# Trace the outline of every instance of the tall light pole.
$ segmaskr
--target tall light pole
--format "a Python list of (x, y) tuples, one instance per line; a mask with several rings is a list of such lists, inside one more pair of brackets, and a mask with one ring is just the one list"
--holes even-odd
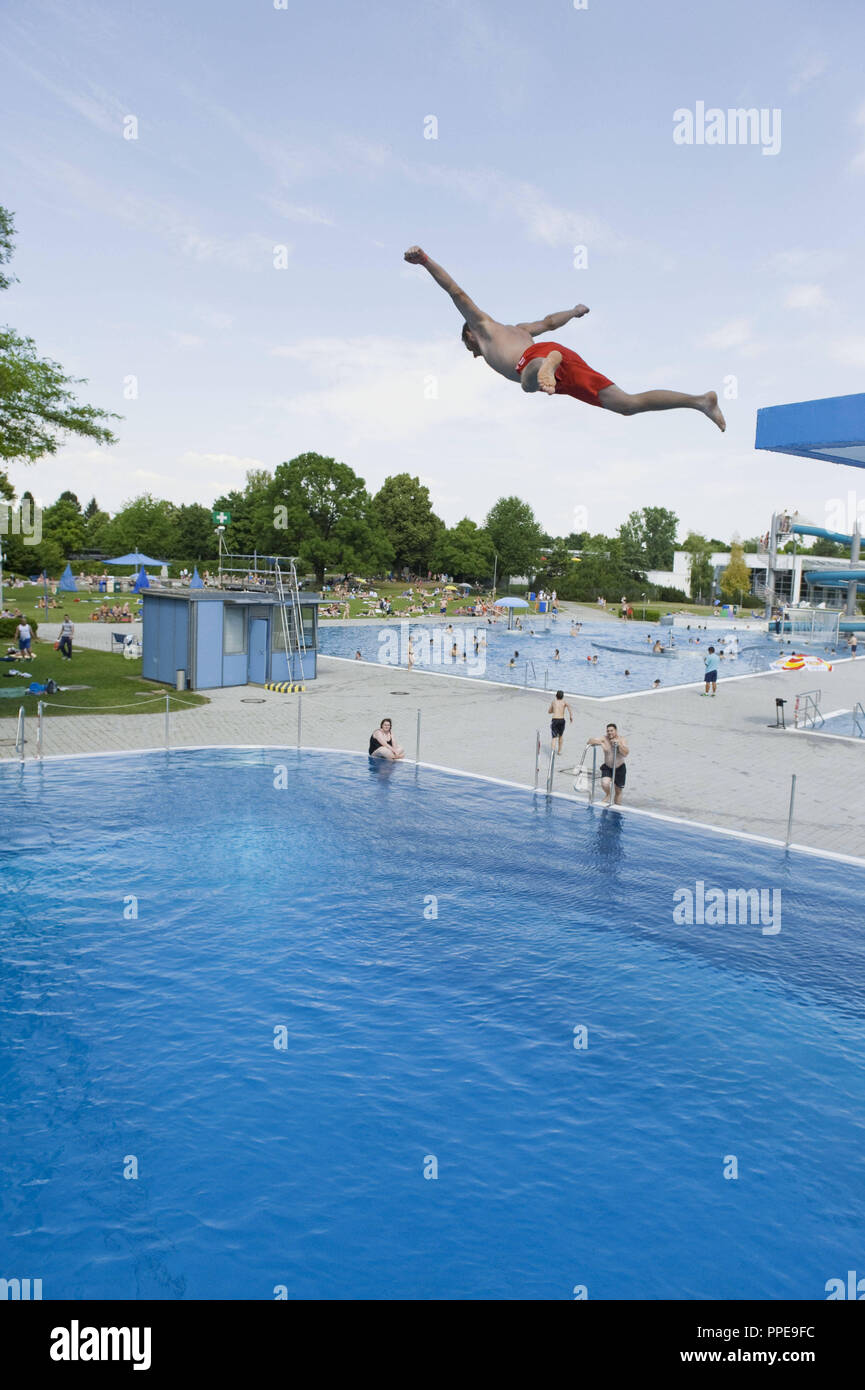
[(643, 601), (642, 614), (643, 614), (642, 619), (645, 623), (645, 615), (646, 593), (641, 595)]

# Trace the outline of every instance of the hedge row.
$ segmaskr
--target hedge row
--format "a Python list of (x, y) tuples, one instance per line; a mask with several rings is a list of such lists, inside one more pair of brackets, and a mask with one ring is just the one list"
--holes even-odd
[[(5, 639), (14, 639), (18, 625), (19, 620), (15, 618), (2, 618), (0, 621), (0, 640)], [(34, 637), (38, 634), (38, 622), (34, 619), (28, 619), (29, 624)]]

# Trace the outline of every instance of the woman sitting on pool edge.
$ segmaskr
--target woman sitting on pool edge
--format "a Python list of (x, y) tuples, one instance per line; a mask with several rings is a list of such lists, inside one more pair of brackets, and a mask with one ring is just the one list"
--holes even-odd
[(380, 726), (370, 735), (369, 752), (369, 757), (380, 757), (390, 760), (396, 760), (404, 758), (405, 752), (394, 740), (392, 732), (392, 719), (385, 717), (381, 722)]

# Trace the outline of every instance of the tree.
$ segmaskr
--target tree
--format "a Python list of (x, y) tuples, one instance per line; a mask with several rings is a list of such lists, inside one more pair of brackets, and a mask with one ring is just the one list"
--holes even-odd
[[(105, 422), (121, 417), (79, 402), (70, 388), (86, 382), (65, 375), (59, 363), (38, 356), (35, 343), (7, 326), (0, 328), (0, 459), (33, 463), (45, 455), (55, 453), (63, 436), (70, 433), (95, 440), (97, 444), (115, 444), (116, 438)], [(7, 264), (12, 257), (14, 224), (12, 214), (0, 206), (0, 266)], [(0, 290), (7, 288), (15, 278), (0, 272)]]
[(499, 499), (489, 512), (485, 524), (498, 558), (498, 574), (504, 576), (527, 575), (530, 579), (536, 570), (542, 538), (542, 531), (529, 504), (514, 496)]
[(639, 569), (635, 569), (625, 553), (625, 547), (621, 537), (611, 538), (600, 534), (586, 538), (579, 563), (572, 562), (570, 571), (563, 581), (560, 592), (562, 598), (593, 601), (600, 595), (610, 599), (619, 599), (622, 594), (633, 592), (635, 584), (645, 584), (645, 576)]
[(437, 539), (444, 529), (444, 523), (433, 512), (428, 488), (420, 483), (420, 479), (407, 473), (401, 473), (387, 478), (373, 500), (376, 515), (393, 548), (394, 565), (397, 570), (407, 567), (416, 574), (430, 569)]
[(540, 569), (537, 577), (545, 584), (558, 585), (562, 579), (570, 575), (573, 568), (573, 562), (566, 540), (559, 538), (554, 540), (549, 544), (545, 544), (542, 553), (539, 558)]
[(710, 541), (699, 533), (689, 531), (682, 545), (682, 549), (691, 554), (690, 588), (692, 600), (703, 596), (710, 598), (714, 573), (713, 567), (711, 563), (712, 545)]
[(720, 584), (722, 594), (729, 600), (741, 603), (743, 596), (750, 592), (750, 572), (744, 560), (744, 547), (740, 541), (734, 541), (731, 545), (731, 557), (730, 562), (722, 572)]
[(632, 511), (619, 529), (619, 536), (623, 543), (626, 556), (647, 569), (672, 570), (679, 520), (675, 513), (663, 507), (646, 507), (638, 511)]
[(76, 552), (83, 548), (86, 531), (86, 526), (77, 503), (77, 499), (69, 500), (73, 495), (66, 492), (56, 502), (44, 510), (42, 518), (43, 536), (43, 543), (48, 542), (55, 545), (65, 561), (71, 553)]
[[(248, 470), (244, 490), (233, 490), (215, 499), (212, 505), (212, 512), (227, 511), (232, 516), (223, 538), (226, 550), (232, 554), (252, 556), (255, 551), (265, 553), (284, 550), (284, 542), (274, 541), (274, 528), (273, 475), (266, 470)], [(208, 520), (213, 534), (214, 554), (218, 548), (214, 522), (210, 516)]]
[(174, 503), (163, 499), (155, 499), (149, 494), (144, 494), (127, 502), (104, 529), (102, 543), (113, 554), (125, 553), (137, 549), (159, 559), (167, 561), (178, 554), (177, 535), (177, 508)]
[(457, 580), (471, 582), (492, 577), (494, 570), (494, 554), (492, 542), (487, 531), (468, 518), (463, 518), (457, 525), (439, 533), (433, 555), (433, 565), (437, 571), (452, 575)]
[(323, 586), (326, 569), (383, 568), (391, 562), (393, 549), (383, 529), (378, 522), (363, 480), (347, 465), (309, 451), (277, 466), (272, 485), (274, 548), (300, 556), (303, 566), (314, 571), (319, 589)]
[(217, 537), (210, 509), (200, 504), (181, 504), (177, 511), (176, 517), (177, 555), (186, 560), (211, 560), (217, 557)]

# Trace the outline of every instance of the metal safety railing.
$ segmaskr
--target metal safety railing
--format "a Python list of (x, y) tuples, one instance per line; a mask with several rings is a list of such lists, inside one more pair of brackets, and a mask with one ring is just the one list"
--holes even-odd
[(795, 696), (794, 712), (794, 728), (814, 728), (822, 726), (825, 722), (821, 712), (822, 691), (818, 689), (799, 693)]
[(865, 709), (860, 701), (856, 703), (852, 712), (852, 717), (854, 736), (859, 737), (865, 737)]
[(548, 795), (552, 793), (553, 787), (554, 774), (556, 755), (555, 745), (551, 744), (546, 783), (546, 791)]

